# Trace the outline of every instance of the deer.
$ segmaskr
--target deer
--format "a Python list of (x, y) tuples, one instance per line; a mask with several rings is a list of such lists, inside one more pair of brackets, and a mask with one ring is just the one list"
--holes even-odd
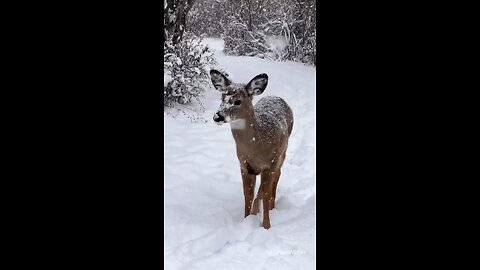
[[(244, 193), (245, 207), (244, 219), (251, 214), (256, 215), (259, 211), (260, 200), (263, 206), (263, 228), (268, 230), (271, 226), (269, 212), (275, 207), (276, 191), (281, 173), (281, 169), (285, 159), (288, 143), (293, 127), (293, 114), (291, 108), (282, 98), (274, 96), (266, 96), (261, 99), (253, 106), (253, 97), (262, 94), (268, 85), (268, 75), (264, 73), (257, 75), (246, 84), (234, 83), (219, 71), (212, 69), (210, 73), (211, 80), (215, 89), (221, 92), (221, 103), (218, 110), (213, 117), (214, 122), (219, 125), (230, 123), (231, 130), (236, 146), (236, 153), (239, 161)], [(256, 175), (261, 175), (261, 180), (255, 200), (253, 200), (256, 180)]]

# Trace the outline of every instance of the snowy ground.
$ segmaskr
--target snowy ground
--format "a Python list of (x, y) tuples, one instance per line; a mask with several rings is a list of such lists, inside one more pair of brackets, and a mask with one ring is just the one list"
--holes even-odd
[[(225, 56), (222, 52), (223, 44), (221, 40), (209, 39), (203, 41), (216, 50), (217, 68), (222, 68), (229, 73), (234, 82), (246, 83), (256, 75), (262, 73), (267, 73), (269, 77), (268, 86), (263, 94), (253, 100), (255, 104), (262, 96), (273, 95), (282, 97), (292, 107), (295, 122), (277, 191), (276, 209), (270, 211), (271, 229), (265, 230), (261, 225), (263, 212), (244, 219), (244, 202), (239, 163), (236, 157), (234, 140), (228, 124), (220, 126), (215, 125), (212, 118), (220, 103), (220, 95), (212, 86), (204, 100), (206, 111), (203, 116), (206, 122), (193, 123), (189, 120), (181, 117), (173, 118), (164, 112), (165, 126), (165, 181), (164, 185), (165, 203), (165, 268), (171, 270), (210, 269), (249, 269), (272, 269), (276, 270), (291, 269), (307, 270), (315, 268), (316, 196), (315, 173), (315, 68), (292, 62), (275, 62), (252, 57)], [(257, 176), (257, 189), (260, 182), (260, 176)]]

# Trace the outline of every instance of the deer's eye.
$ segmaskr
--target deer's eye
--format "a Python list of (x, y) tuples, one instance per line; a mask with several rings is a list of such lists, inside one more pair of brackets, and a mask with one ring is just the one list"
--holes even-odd
[(233, 103), (238, 106), (239, 105), (241, 104), (241, 100), (237, 100)]

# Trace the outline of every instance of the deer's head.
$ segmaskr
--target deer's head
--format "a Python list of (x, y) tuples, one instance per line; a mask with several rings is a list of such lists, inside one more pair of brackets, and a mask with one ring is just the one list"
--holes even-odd
[(266, 89), (268, 82), (268, 78), (267, 74), (263, 73), (256, 76), (247, 84), (242, 84), (232, 83), (230, 80), (217, 70), (211, 70), (210, 74), (212, 82), (215, 88), (222, 93), (221, 103), (217, 113), (213, 116), (213, 120), (218, 124), (228, 123), (236, 120), (245, 119), (249, 113), (253, 113), (252, 97), (256, 95), (260, 95)]

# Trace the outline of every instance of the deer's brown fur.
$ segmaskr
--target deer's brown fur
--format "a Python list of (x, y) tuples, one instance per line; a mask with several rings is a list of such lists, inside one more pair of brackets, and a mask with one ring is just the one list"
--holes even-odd
[[(287, 103), (279, 97), (263, 97), (254, 107), (252, 102), (253, 96), (263, 93), (268, 83), (268, 77), (265, 73), (258, 75), (247, 84), (234, 84), (220, 72), (213, 69), (210, 73), (214, 87), (222, 93), (222, 102), (218, 111), (213, 118), (218, 124), (231, 123), (232, 132), (236, 145), (237, 154), (240, 164), (245, 200), (245, 216), (259, 213), (259, 203), (262, 199), (264, 212), (263, 219), (263, 227), (266, 229), (270, 228), (269, 210), (275, 207), (276, 190), (285, 156), (288, 144), (288, 140), (293, 128), (293, 114)], [(254, 201), (254, 192), (256, 177), (261, 174), (261, 183)]]

